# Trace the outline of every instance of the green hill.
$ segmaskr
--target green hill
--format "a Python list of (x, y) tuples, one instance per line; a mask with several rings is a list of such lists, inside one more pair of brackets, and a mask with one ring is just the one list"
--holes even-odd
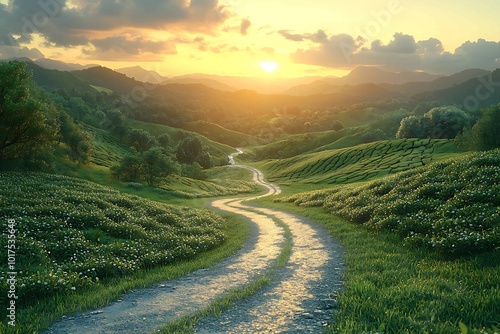
[(205, 121), (197, 121), (183, 124), (181, 128), (198, 133), (213, 141), (233, 147), (243, 147), (247, 146), (258, 145), (262, 143), (260, 139), (254, 136), (231, 130), (229, 130), (221, 126), (214, 123), (210, 123)]
[(374, 230), (388, 230), (396, 233), (408, 244), (427, 247), (438, 252), (450, 255), (459, 255), (494, 250), (500, 248), (500, 149), (492, 151), (468, 154), (434, 163), (357, 186), (349, 185), (335, 187), (330, 189), (294, 195), (285, 200), (303, 206), (322, 206), (331, 213), (342, 217), (352, 222), (363, 224)]
[[(0, 228), (7, 232), (9, 219), (15, 220), (17, 254), (16, 265), (24, 270), (17, 277), (18, 294), (20, 306), (30, 304), (52, 296), (68, 294), (97, 284), (101, 281), (130, 274), (141, 269), (154, 267), (191, 257), (199, 253), (213, 248), (223, 242), (222, 221), (220, 217), (206, 210), (191, 209), (163, 204), (135, 196), (131, 196), (91, 182), (63, 176), (35, 173), (0, 173)], [(0, 280), (0, 292), (6, 296), (9, 287), (5, 280)], [(8, 238), (4, 233), (0, 238), (0, 247), (6, 250)], [(0, 264), (0, 271), (7, 272), (7, 261)], [(7, 299), (1, 299), (2, 310), (6, 309)], [(5, 311), (0, 311), (1, 315), (5, 317)]]
[(268, 179), (274, 182), (289, 184), (290, 182), (317, 183), (333, 184), (338, 183), (349, 183), (369, 180), (394, 173), (422, 166), (453, 153), (459, 152), (450, 140), (428, 140), (406, 139), (402, 140), (383, 141), (340, 149), (300, 155), (292, 158), (280, 160), (271, 160), (264, 163), (262, 167), (267, 173)]
[(51, 70), (43, 68), (37, 65), (32, 62), (27, 62), (26, 70), (33, 72), (33, 79), (39, 86), (43, 87), (49, 91), (59, 89), (64, 89), (68, 91), (72, 90), (80, 92), (85, 92), (96, 93), (97, 91), (87, 82), (69, 72), (55, 70)]

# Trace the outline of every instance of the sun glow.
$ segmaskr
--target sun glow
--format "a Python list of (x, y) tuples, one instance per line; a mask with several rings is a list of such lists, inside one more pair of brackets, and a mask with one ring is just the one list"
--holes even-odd
[(265, 72), (270, 73), (274, 72), (278, 69), (279, 65), (277, 63), (269, 61), (265, 61), (259, 63), (260, 66)]

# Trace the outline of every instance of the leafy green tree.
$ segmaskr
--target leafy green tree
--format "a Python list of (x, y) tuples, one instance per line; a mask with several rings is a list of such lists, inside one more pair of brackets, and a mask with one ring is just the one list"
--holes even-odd
[(142, 163), (140, 155), (136, 154), (128, 155), (123, 158), (118, 166), (113, 166), (111, 169), (112, 176), (117, 179), (129, 181), (136, 181), (141, 179), (142, 173)]
[(144, 152), (156, 145), (156, 141), (154, 137), (147, 131), (140, 129), (133, 129), (129, 131), (127, 137), (127, 141), (131, 146), (135, 147), (138, 152)]
[(395, 137), (399, 139), (410, 138), (427, 138), (430, 132), (431, 125), (429, 119), (425, 117), (414, 116), (410, 116), (401, 120), (400, 126), (398, 131)]
[(156, 147), (149, 150), (143, 153), (141, 158), (142, 168), (142, 173), (144, 178), (150, 186), (155, 186), (159, 184), (161, 179), (165, 178), (174, 173), (178, 173), (180, 168), (177, 162), (170, 156), (165, 155), (160, 148)]
[(127, 181), (133, 181), (144, 180), (151, 186), (156, 186), (165, 178), (172, 174), (179, 173), (180, 167), (173, 157), (165, 154), (161, 148), (157, 147), (153, 147), (147, 151), (140, 153), (129, 155), (122, 159), (120, 165), (112, 167), (112, 174), (115, 178)]
[(60, 126), (59, 133), (60, 137), (59, 140), (67, 144), (70, 150), (70, 157), (71, 159), (80, 163), (87, 163), (90, 159), (93, 148), (92, 139), (91, 135), (80, 126), (74, 123), (73, 119), (66, 113), (62, 111), (59, 116)]
[(470, 118), (464, 111), (452, 106), (435, 107), (423, 115), (430, 120), (431, 126), (430, 138), (439, 139), (453, 139), (466, 128), (470, 127)]
[(470, 130), (466, 130), (463, 134), (457, 137), (457, 144), (465, 148), (475, 150), (490, 150), (500, 147), (500, 133), (499, 129), (500, 119), (500, 103), (498, 105), (482, 110), (482, 117)]
[(338, 131), (342, 130), (343, 128), (344, 130), (344, 124), (339, 120), (334, 120), (331, 125), (331, 130)]
[(203, 153), (203, 146), (201, 141), (199, 138), (192, 136), (188, 136), (182, 140), (178, 145), (176, 152), (177, 160), (181, 163), (186, 163), (191, 164), (197, 160), (199, 156)]
[(171, 142), (171, 138), (170, 137), (167, 133), (164, 133), (159, 135), (157, 141), (160, 146), (165, 149), (168, 149)]
[(55, 143), (59, 126), (57, 119), (57, 111), (54, 105), (37, 88), (31, 80), (31, 74), (27, 73), (25, 69), (26, 63), (14, 61), (0, 64), (0, 161), (7, 159), (23, 158), (32, 156), (34, 152), (39, 152), (51, 144)]

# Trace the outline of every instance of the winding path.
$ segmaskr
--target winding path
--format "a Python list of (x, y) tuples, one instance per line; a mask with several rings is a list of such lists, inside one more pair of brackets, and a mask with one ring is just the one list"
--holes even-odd
[(233, 168), (246, 168), (253, 172), (255, 182), (267, 189), (266, 194), (260, 196), (217, 200), (212, 203), (213, 208), (245, 216), (253, 226), (251, 236), (239, 252), (208, 269), (199, 270), (179, 279), (160, 283), (150, 288), (137, 290), (125, 295), (121, 299), (98, 310), (63, 319), (44, 333), (151, 333), (159, 326), (207, 306), (213, 301), (233, 289), (243, 287), (262, 275), (269, 274), (269, 270), (277, 260), (285, 241), (284, 231), (273, 219), (278, 219), (289, 227), (294, 242), (288, 264), (273, 274), (273, 282), (251, 298), (237, 304), (218, 318), (203, 319), (198, 324), (196, 333), (277, 333), (281, 332), (316, 333), (330, 320), (332, 310), (335, 306), (334, 296), (341, 286), (342, 261), (343, 253), (338, 243), (331, 239), (327, 232), (304, 219), (279, 211), (243, 204), (246, 200), (279, 194), (280, 188), (265, 181), (262, 173), (256, 169), (235, 164), (234, 157), (243, 152), (239, 151), (229, 157)]

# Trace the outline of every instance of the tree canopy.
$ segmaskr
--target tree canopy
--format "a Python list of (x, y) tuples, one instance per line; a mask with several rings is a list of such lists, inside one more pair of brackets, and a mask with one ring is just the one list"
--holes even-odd
[(36, 88), (31, 79), (31, 74), (27, 73), (25, 69), (26, 63), (14, 61), (0, 64), (0, 162), (6, 159), (25, 158), (30, 156), (51, 143), (56, 141), (59, 128), (58, 113), (56, 107)]

